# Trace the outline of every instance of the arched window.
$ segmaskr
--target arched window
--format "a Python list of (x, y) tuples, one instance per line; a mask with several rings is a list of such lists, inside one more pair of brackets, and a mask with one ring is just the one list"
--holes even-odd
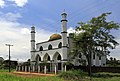
[(41, 61), (41, 57), (39, 57), (39, 61)]
[(82, 56), (81, 52), (79, 55), (79, 58), (83, 57)]
[(95, 59), (95, 54), (93, 54), (93, 59)]
[(41, 58), (38, 54), (36, 57), (36, 61), (38, 62), (41, 61)]
[(62, 48), (62, 43), (60, 42), (58, 46), (58, 48)]
[(39, 51), (43, 51), (43, 47), (41, 45)]
[(57, 60), (61, 60), (61, 58), (60, 53), (57, 58)]
[(48, 46), (48, 50), (51, 50), (52, 49), (52, 45), (51, 44)]
[(46, 53), (43, 58), (44, 61), (50, 61), (51, 60), (49, 55)]
[(101, 56), (99, 56), (99, 60), (101, 60)]
[(50, 57), (49, 54), (47, 60), (50, 61)]

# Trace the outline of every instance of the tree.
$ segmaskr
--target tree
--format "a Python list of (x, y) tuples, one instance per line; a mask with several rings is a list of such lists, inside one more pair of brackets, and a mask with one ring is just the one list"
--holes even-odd
[(115, 49), (115, 48), (118, 44), (118, 43), (115, 39), (115, 37), (111, 34), (111, 30), (118, 30), (120, 27), (120, 25), (119, 24), (114, 22), (115, 21), (108, 21), (107, 22), (106, 17), (110, 14), (112, 13), (103, 13), (103, 14), (97, 17), (93, 18), (89, 21), (86, 23), (82, 22), (78, 23), (80, 25), (78, 26), (77, 26), (75, 30), (76, 32), (74, 33), (75, 49), (73, 50), (75, 55), (73, 56), (78, 56), (76, 55), (81, 54), (85, 55), (87, 60), (89, 69), (88, 74), (91, 75), (91, 55), (93, 54), (97, 54), (99, 56), (104, 55), (108, 55), (110, 53), (109, 49)]
[(108, 59), (107, 61), (107, 65), (111, 67), (118, 67), (120, 65), (119, 60), (115, 59), (117, 58), (110, 57), (109, 61)]

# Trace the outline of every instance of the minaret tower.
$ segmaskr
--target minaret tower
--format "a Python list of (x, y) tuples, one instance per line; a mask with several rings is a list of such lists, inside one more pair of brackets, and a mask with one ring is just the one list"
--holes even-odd
[(34, 61), (34, 57), (35, 49), (35, 27), (33, 25), (31, 28), (31, 61)]
[(63, 47), (67, 47), (67, 19), (66, 21), (67, 13), (66, 15), (65, 11), (61, 14), (62, 16), (62, 21), (61, 19), (62, 25), (62, 33), (61, 31), (62, 37), (62, 43)]
[(67, 59), (67, 19), (66, 21), (67, 13), (66, 15), (65, 11), (61, 14), (62, 16), (62, 21), (61, 19), (62, 25), (62, 33), (61, 31), (62, 37), (62, 48), (63, 52), (62, 50), (63, 54), (63, 60)]

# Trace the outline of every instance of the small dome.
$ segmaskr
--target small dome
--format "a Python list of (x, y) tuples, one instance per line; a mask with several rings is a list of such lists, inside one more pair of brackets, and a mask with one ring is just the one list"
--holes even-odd
[(57, 34), (53, 34), (52, 36), (51, 34), (49, 41), (58, 40), (56, 39), (61, 39), (62, 38), (61, 35)]

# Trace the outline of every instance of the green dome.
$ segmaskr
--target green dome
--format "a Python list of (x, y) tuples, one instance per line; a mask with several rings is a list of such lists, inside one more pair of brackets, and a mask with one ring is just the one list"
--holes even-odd
[(56, 39), (61, 39), (62, 38), (61, 35), (57, 34), (53, 34), (52, 36), (51, 34), (49, 41), (58, 40)]

